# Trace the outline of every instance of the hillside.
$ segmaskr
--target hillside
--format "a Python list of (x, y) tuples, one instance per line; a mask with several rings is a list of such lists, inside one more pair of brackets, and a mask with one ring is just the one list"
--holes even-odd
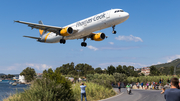
[(0, 76), (5, 75), (7, 74), (1, 73), (0, 72)]
[[(163, 74), (167, 74), (167, 75), (172, 73), (170, 73), (171, 72), (171, 67), (172, 67), (172, 70), (174, 74), (174, 68), (173, 67), (177, 66), (178, 64), (180, 64), (180, 59), (176, 59), (168, 63), (158, 64), (158, 65), (152, 65), (152, 66), (155, 66), (156, 68), (158, 68), (159, 71)], [(180, 65), (177, 67), (177, 69), (176, 69), (176, 74), (180, 74)], [(174, 66), (172, 67), (172, 66)]]
[[(176, 59), (168, 63), (159, 64), (157, 65), (152, 65), (158, 68), (165, 67), (169, 67), (173, 66), (173, 67), (178, 65), (179, 63), (180, 65), (180, 59)], [(180, 68), (180, 66), (177, 67)]]

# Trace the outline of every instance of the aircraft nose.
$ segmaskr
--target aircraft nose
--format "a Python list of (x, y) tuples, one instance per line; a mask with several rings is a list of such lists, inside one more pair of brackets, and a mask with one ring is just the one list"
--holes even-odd
[(129, 19), (127, 18), (129, 18), (129, 13), (125, 12), (125, 18)]
[(125, 12), (124, 11), (123, 18), (125, 22), (129, 17), (129, 13)]

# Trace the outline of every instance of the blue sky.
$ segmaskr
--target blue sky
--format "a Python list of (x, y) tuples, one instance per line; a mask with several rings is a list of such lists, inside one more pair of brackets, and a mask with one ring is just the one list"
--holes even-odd
[[(139, 0), (91, 0), (46, 0), (33, 0), (29, 1), (21, 0), (18, 1), (10, 0), (1, 1), (0, 6), (0, 28), (1, 32), (0, 41), (0, 73), (13, 74), (19, 73), (28, 66), (34, 68), (39, 73), (46, 69), (51, 68), (55, 69), (55, 68), (67, 63), (74, 62), (75, 64), (82, 63), (86, 63), (91, 65), (95, 68), (100, 67), (103, 69), (110, 65), (127, 65), (127, 66), (131, 65), (137, 68), (148, 66), (153, 64), (164, 63), (172, 61), (173, 59), (180, 58), (180, 46), (179, 48), (180, 30), (180, 6), (179, 8), (180, 1), (176, 0)], [(37, 29), (32, 29), (22, 24), (14, 23), (13, 20), (18, 20), (36, 23), (40, 20), (42, 20), (44, 24), (49, 25), (62, 27), (75, 22), (94, 15), (114, 8), (118, 8), (122, 9), (130, 14), (129, 19), (123, 23), (116, 26), (117, 35), (112, 34), (112, 28), (103, 29), (97, 32), (103, 32), (110, 37), (100, 42), (91, 41), (90, 39), (86, 41), (89, 46), (85, 48), (80, 45), (83, 40), (68, 40), (65, 45), (57, 43), (54, 44), (40, 43), (32, 39), (22, 37), (23, 35), (39, 37), (39, 33)]]

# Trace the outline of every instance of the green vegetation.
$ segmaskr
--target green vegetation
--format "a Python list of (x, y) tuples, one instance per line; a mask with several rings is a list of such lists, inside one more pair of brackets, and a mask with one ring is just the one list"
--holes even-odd
[(102, 74), (103, 72), (103, 70), (99, 67), (95, 69), (95, 73)]
[(67, 63), (69, 64), (64, 64), (61, 66), (55, 69), (61, 72), (59, 73), (62, 73), (62, 75), (74, 75), (85, 76), (87, 74), (93, 74), (94, 72), (94, 68), (91, 67), (93, 66), (86, 64), (82, 64), (84, 63), (80, 64), (82, 63), (76, 65), (75, 67), (73, 62), (69, 63), (71, 64)]
[(23, 70), (20, 74), (20, 75), (24, 75), (25, 76), (25, 80), (28, 82), (32, 81), (33, 79), (34, 81), (34, 76), (36, 76), (36, 73), (34, 69), (30, 67), (27, 67), (27, 68)]
[[(138, 77), (128, 77), (127, 79), (128, 84), (129, 83), (136, 82), (134, 83), (138, 82), (142, 83), (141, 82), (145, 83), (150, 82), (157, 82), (158, 83), (160, 79), (163, 79), (163, 84), (165, 85), (166, 84), (168, 79), (170, 80), (173, 76), (142, 76)], [(176, 76), (176, 77), (180, 78), (180, 77)]]
[[(32, 84), (29, 89), (25, 90), (24, 92), (13, 95), (6, 99), (3, 100), (6, 101), (75, 101), (75, 100), (79, 101), (81, 96), (80, 93), (80, 83), (77, 83), (72, 86), (71, 82), (63, 76), (61, 76), (60, 70), (57, 68), (54, 72), (52, 69), (44, 70), (43, 73), (43, 78), (41, 79), (37, 79), (32, 82)], [(103, 99), (116, 95), (115, 91), (112, 88), (110, 84), (110, 82), (115, 82), (114, 76), (113, 75), (101, 74), (90, 74), (90, 80), (93, 82), (90, 82), (86, 83), (87, 87), (86, 89), (87, 97), (88, 100), (98, 100)]]
[(14, 101), (74, 101), (74, 94), (71, 88), (71, 84), (69, 80), (65, 79), (65, 77), (61, 76), (61, 75), (59, 72), (55, 71), (54, 73), (52, 69), (48, 69), (48, 71), (44, 72), (46, 74), (44, 74), (42, 79), (36, 79), (32, 84), (29, 89), (28, 89), (21, 93), (18, 93), (12, 96), (5, 100)]
[(160, 75), (160, 73), (158, 69), (156, 67), (152, 66), (150, 68), (150, 76), (156, 76)]
[[(116, 95), (116, 92), (112, 89), (104, 87), (103, 85), (89, 82), (90, 83), (85, 83), (87, 87), (86, 88), (86, 96), (88, 101), (96, 101), (102, 99), (103, 99)], [(78, 83), (74, 86), (73, 87), (74, 96), (77, 101), (81, 101), (81, 97), (80, 93), (81, 95), (80, 88), (80, 83)]]
[(103, 86), (106, 88), (112, 89), (110, 88), (112, 88), (111, 83), (115, 83), (115, 79), (113, 75), (103, 74), (93, 74), (95, 75), (91, 74), (89, 74), (85, 77), (88, 77), (86, 78), (88, 82), (92, 82)]
[(121, 82), (127, 82), (127, 76), (125, 74), (119, 73), (114, 73), (113, 75), (115, 79), (116, 83)]
[(5, 79), (9, 79), (15, 77), (15, 76), (10, 74), (6, 75), (4, 74), (5, 75), (1, 75), (1, 78)]
[(89, 74), (96, 74), (94, 73), (102, 74), (106, 74), (113, 75), (113, 73), (122, 73), (126, 75), (127, 76), (135, 76), (135, 77), (139, 76), (138, 73), (139, 72), (134, 71), (134, 67), (132, 66), (128, 66), (128, 67), (124, 65), (123, 66), (119, 65), (120, 66), (115, 67), (112, 65), (108, 66), (107, 69), (102, 70), (100, 67), (99, 67), (95, 69), (90, 65), (88, 64), (84, 64), (82, 63), (78, 64), (75, 66), (73, 62), (65, 64), (64, 64), (61, 66), (56, 68), (56, 70), (61, 71), (59, 72), (63, 74), (61, 75), (69, 75), (73, 77), (78, 77), (76, 76), (85, 77)]
[[(167, 63), (165, 63), (156, 65), (152, 65), (155, 67), (159, 70), (161, 74), (166, 75), (173, 75), (174, 73), (174, 67), (176, 67), (179, 63), (180, 65), (180, 61), (180, 59), (176, 59), (171, 62)], [(180, 66), (179, 64), (176, 70), (176, 74), (180, 74)]]
[[(32, 101), (59, 101), (57, 100), (66, 101), (73, 101), (75, 100), (80, 101), (80, 83), (76, 83), (72, 86), (71, 82), (67, 79), (65, 78), (66, 76), (70, 77), (74, 77), (75, 80), (80, 77), (84, 78), (85, 76), (87, 81), (86, 83), (87, 87), (86, 89), (87, 99), (90, 100), (98, 100), (107, 98), (115, 95), (116, 93), (112, 88), (111, 84), (113, 83), (117, 84), (117, 82), (131, 83), (134, 82), (145, 82), (143, 83), (155, 81), (153, 82), (159, 82), (160, 79), (163, 79), (163, 84), (166, 84), (167, 80), (172, 78), (174, 76), (169, 76), (167, 75), (173, 74), (174, 67), (172, 65), (169, 67), (161, 67), (151, 66), (150, 69), (150, 76), (143, 76), (145, 75), (138, 72), (140, 71), (134, 71), (134, 67), (133, 66), (117, 65), (119, 66), (115, 67), (112, 65), (108, 66), (107, 69), (103, 70), (99, 67), (95, 69), (90, 65), (81, 63), (75, 66), (73, 62), (72, 63), (64, 64), (61, 66), (56, 68), (55, 72), (51, 69), (45, 70), (43, 72), (43, 77), (40, 79), (35, 79), (29, 89), (25, 90), (25, 92), (15, 94), (4, 100), (17, 101), (23, 101), (27, 100)], [(28, 81), (32, 81), (34, 79), (35, 73), (34, 69), (28, 67), (22, 71), (20, 75), (25, 75), (25, 79)], [(177, 59), (178, 62), (180, 59)]]
[(169, 67), (173, 66), (173, 67), (178, 65), (180, 63), (180, 59), (176, 59), (168, 63), (159, 64), (157, 65), (152, 65), (158, 68), (165, 67)]

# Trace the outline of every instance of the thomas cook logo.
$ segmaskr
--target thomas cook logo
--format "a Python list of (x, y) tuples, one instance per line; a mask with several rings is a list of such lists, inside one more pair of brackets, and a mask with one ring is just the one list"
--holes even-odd
[(76, 27), (77, 27), (81, 26), (86, 25), (94, 21), (97, 21), (102, 19), (106, 17), (104, 16), (107, 14), (103, 13), (98, 15), (97, 15), (93, 17), (80, 22), (78, 22), (76, 23)]

